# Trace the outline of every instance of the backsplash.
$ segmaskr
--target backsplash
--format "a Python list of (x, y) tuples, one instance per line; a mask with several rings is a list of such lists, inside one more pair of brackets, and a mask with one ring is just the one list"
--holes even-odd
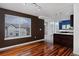
[(65, 29), (63, 30), (68, 29), (72, 29), (70, 23), (71, 25), (71, 21), (69, 20), (64, 20), (60, 22), (59, 23), (59, 28), (60, 30)]

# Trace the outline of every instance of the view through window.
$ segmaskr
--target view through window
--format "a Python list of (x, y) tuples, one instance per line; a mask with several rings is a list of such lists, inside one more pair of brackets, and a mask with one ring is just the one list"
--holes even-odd
[(23, 37), (21, 38), (26, 37), (30, 37), (31, 35), (31, 18), (19, 17), (20, 16), (9, 15), (5, 14), (5, 38), (7, 39), (11, 38), (9, 39), (16, 38), (20, 38)]

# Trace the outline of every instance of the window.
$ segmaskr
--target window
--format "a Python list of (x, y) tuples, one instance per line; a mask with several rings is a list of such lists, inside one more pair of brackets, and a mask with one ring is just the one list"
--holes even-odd
[(70, 27), (70, 24), (65, 24), (67, 25), (62, 25), (62, 29), (70, 29), (71, 25)]
[(71, 29), (69, 28), (71, 27), (69, 23), (67, 26), (67, 29)]
[(22, 17), (10, 15), (5, 14), (5, 37), (6, 41), (8, 39), (20, 38), (27, 37), (31, 37), (31, 19), (29, 18)]
[(66, 25), (62, 25), (62, 29), (66, 29)]

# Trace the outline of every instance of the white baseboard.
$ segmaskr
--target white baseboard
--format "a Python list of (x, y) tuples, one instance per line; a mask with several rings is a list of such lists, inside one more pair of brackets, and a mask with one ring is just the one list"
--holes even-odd
[(73, 56), (79, 56), (78, 54), (73, 54)]
[(28, 42), (16, 45), (8, 46), (9, 47), (0, 48), (0, 51), (2, 51), (12, 48), (19, 46), (21, 46), (31, 44), (37, 42), (44, 41), (44, 39), (39, 39), (41, 40), (31, 41), (33, 42)]

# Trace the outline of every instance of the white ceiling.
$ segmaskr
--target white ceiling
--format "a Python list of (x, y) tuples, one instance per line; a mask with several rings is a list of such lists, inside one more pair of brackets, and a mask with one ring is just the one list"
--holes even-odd
[(39, 11), (36, 7), (32, 6), (28, 3), (24, 4), (26, 3), (0, 3), (0, 7), (2, 8), (9, 9), (11, 10), (20, 12), (33, 15), (40, 17), (38, 16), (42, 17), (40, 16), (51, 17), (56, 13), (62, 9), (67, 8), (72, 8), (72, 4), (70, 3), (71, 4), (65, 3), (37, 3), (37, 5), (39, 5), (41, 7)]

